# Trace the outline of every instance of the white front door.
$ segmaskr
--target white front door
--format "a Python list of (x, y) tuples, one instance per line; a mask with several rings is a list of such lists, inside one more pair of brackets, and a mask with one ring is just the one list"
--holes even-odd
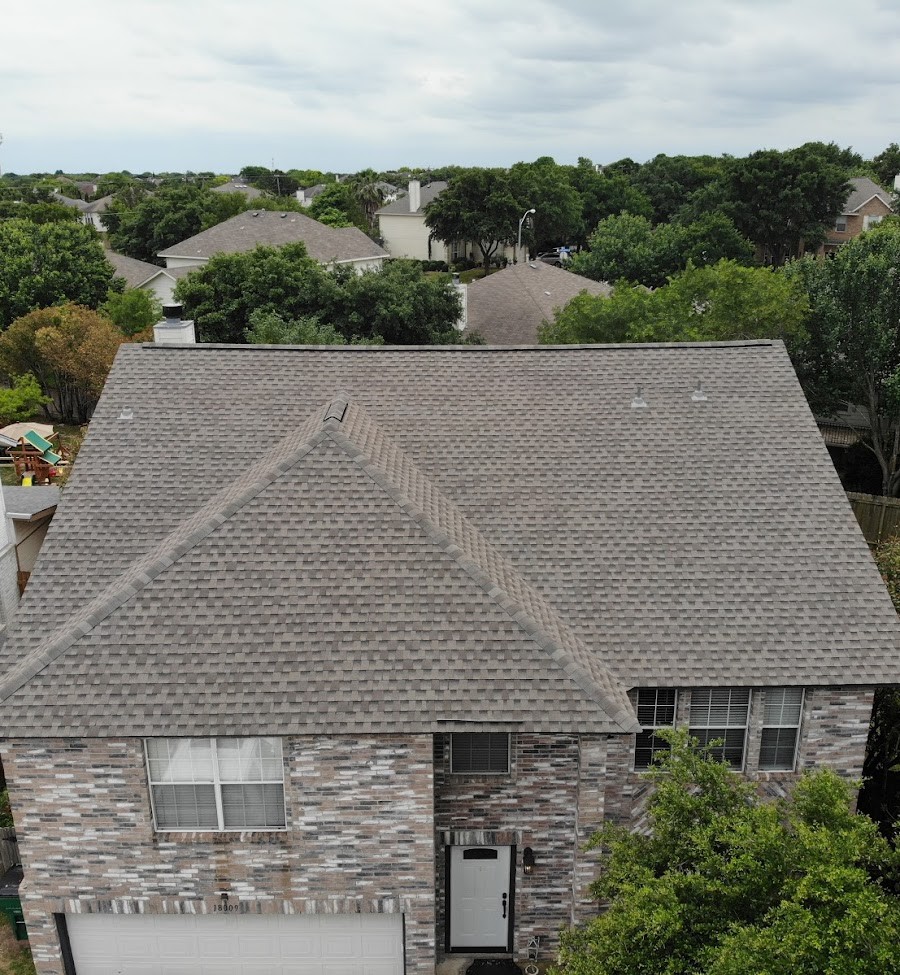
[(450, 850), (449, 885), (449, 944), (451, 949), (472, 949), (504, 951), (509, 949), (512, 906), (511, 872), (511, 846), (481, 846), (477, 847), (451, 846)]

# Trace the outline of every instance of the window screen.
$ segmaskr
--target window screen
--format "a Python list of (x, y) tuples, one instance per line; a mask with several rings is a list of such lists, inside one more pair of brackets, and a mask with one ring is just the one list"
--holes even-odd
[(455, 773), (505, 773), (509, 771), (509, 735), (505, 733), (453, 733), (451, 737), (451, 771)]
[(637, 705), (637, 718), (643, 729), (636, 737), (635, 744), (634, 767), (638, 769), (650, 767), (656, 756), (669, 750), (668, 744), (656, 735), (656, 730), (662, 727), (673, 727), (675, 718), (676, 694), (675, 689), (654, 689), (643, 688), (638, 690)]
[(732, 767), (739, 768), (743, 765), (749, 707), (750, 693), (748, 689), (716, 689), (694, 689), (691, 693), (690, 724), (690, 735), (698, 739), (702, 746), (712, 741), (719, 740), (724, 741), (710, 750), (713, 756), (727, 761)]
[(795, 766), (797, 747), (803, 702), (803, 690), (799, 688), (767, 688), (764, 692), (764, 708), (759, 765), (760, 769), (775, 770), (792, 770)]
[(285, 815), (281, 740), (277, 738), (237, 738), (181, 739), (146, 739), (147, 760), (155, 820), (158, 830), (203, 830), (276, 829), (285, 827)]

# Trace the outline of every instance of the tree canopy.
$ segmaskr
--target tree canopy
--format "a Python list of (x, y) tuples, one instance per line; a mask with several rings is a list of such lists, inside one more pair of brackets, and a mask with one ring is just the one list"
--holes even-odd
[(424, 277), (419, 262), (393, 261), (380, 270), (357, 275), (348, 268), (326, 269), (308, 257), (303, 244), (292, 244), (281, 248), (259, 247), (247, 253), (216, 255), (203, 267), (182, 279), (176, 287), (176, 297), (184, 303), (186, 315), (194, 319), (200, 341), (244, 343), (253, 312), (274, 313), (287, 322), (315, 319), (319, 326), (332, 326), (349, 342), (355, 337), (401, 344), (427, 344), (446, 341), (459, 334), (454, 330), (461, 311), (457, 293), (443, 280)]
[(620, 281), (609, 298), (583, 292), (557, 311), (553, 322), (545, 325), (540, 332), (540, 342), (547, 344), (700, 341), (723, 341), (744, 339), (783, 338), (791, 349), (804, 341), (808, 304), (801, 286), (772, 269), (747, 267), (723, 259), (713, 266), (688, 268), (654, 291)]
[(52, 417), (62, 422), (80, 424), (88, 420), (99, 396), (117, 350), (125, 338), (108, 318), (91, 309), (70, 302), (58, 306), (36, 310), (16, 319), (0, 337), (0, 367), (8, 376), (19, 376), (29, 373), (35, 377), (42, 393), (50, 399), (48, 409)]
[(95, 309), (105, 298), (113, 282), (114, 272), (104, 255), (103, 248), (94, 229), (75, 222), (36, 224), (27, 220), (13, 219), (0, 222), (0, 327), (6, 327), (14, 320), (34, 309), (69, 301)]
[(471, 241), (480, 249), (485, 273), (489, 271), (492, 258), (506, 245), (516, 243), (519, 223), (525, 209), (513, 194), (509, 174), (499, 169), (476, 168), (464, 171), (453, 179), (445, 190), (425, 208), (425, 221), (435, 237), (446, 242), (459, 241)]
[(785, 271), (808, 291), (811, 310), (809, 325), (810, 340), (794, 358), (798, 374), (813, 410), (828, 416), (850, 405), (858, 407), (868, 424), (862, 441), (872, 451), (882, 471), (882, 494), (892, 496), (900, 493), (900, 220), (892, 217), (843, 245), (834, 256), (823, 262), (808, 258), (788, 266)]
[(647, 836), (608, 824), (593, 837), (590, 846), (601, 851), (602, 871), (590, 890), (606, 907), (597, 919), (563, 934), (557, 974), (572, 975), (868, 975), (875, 972), (893, 975), (899, 972), (900, 903), (895, 894), (899, 859), (868, 818), (853, 813), (851, 787), (827, 768), (803, 776), (789, 799), (779, 804), (761, 801), (752, 785), (689, 743), (686, 733), (672, 733), (672, 749), (648, 775), (655, 788), (647, 806), (652, 831)]

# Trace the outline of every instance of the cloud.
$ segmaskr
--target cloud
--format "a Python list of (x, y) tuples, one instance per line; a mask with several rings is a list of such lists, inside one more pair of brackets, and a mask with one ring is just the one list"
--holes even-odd
[(900, 10), (886, 0), (794, 0), (789, 5), (777, 0), (642, 0), (632, 3), (461, 0), (428, 9), (412, 0), (397, 0), (386, 8), (356, 0), (313, 10), (292, 0), (262, 0), (252, 7), (229, 0), (95, 0), (86, 6), (47, 0), (38, 7), (19, 4), (6, 11), (0, 41), (0, 124), (5, 137), (0, 164), (15, 170), (231, 168), (253, 161), (341, 170), (420, 163), (505, 164), (546, 154), (568, 162), (583, 154), (604, 162), (625, 155), (644, 160), (660, 152), (744, 153), (763, 146), (788, 147), (812, 138), (851, 144), (871, 156), (895, 138), (899, 114), (894, 95), (900, 76)]

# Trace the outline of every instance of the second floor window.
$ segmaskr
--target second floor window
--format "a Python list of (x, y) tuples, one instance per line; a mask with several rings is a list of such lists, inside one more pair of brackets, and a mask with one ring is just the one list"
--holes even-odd
[(674, 727), (676, 703), (676, 690), (672, 689), (640, 688), (637, 693), (637, 718), (643, 730), (635, 736), (634, 769), (648, 768), (653, 762), (656, 756), (669, 750), (669, 745), (656, 734), (661, 727)]
[(750, 693), (747, 688), (729, 689), (692, 689), (691, 699), (689, 731), (703, 746), (714, 740), (722, 740), (724, 744), (717, 745), (711, 750), (714, 757), (726, 760), (732, 767), (740, 769), (743, 765), (749, 709)]
[(285, 827), (285, 813), (281, 740), (273, 737), (257, 738), (155, 738), (145, 740), (153, 810), (157, 830), (223, 830), (280, 829)]

